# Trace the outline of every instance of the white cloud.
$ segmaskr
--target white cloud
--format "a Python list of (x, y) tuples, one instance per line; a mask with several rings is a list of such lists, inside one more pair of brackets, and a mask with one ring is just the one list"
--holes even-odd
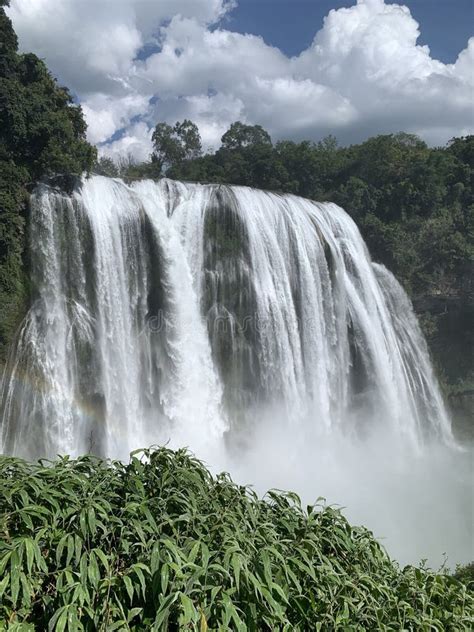
[(120, 80), (129, 73), (133, 59), (144, 42), (143, 35), (137, 27), (134, 12), (134, 2), (123, 0), (112, 2), (108, 0), (13, 0), (8, 11), (19, 37), (22, 49), (31, 50), (45, 58), (52, 71), (73, 90), (79, 93), (84, 93), (103, 90), (113, 92), (116, 84), (120, 87)]
[(135, 94), (131, 94), (121, 97), (114, 97), (98, 93), (100, 94), (93, 94), (82, 103), (84, 113), (88, 126), (88, 134), (91, 142), (97, 144), (105, 142), (118, 130), (127, 127), (129, 123), (135, 116), (139, 116), (148, 108), (149, 102), (149, 98), (145, 95)]
[(289, 73), (289, 61), (280, 51), (265, 44), (262, 38), (250, 35), (243, 35), (219, 29), (211, 31), (194, 19), (186, 19), (179, 16), (172, 19), (171, 24), (161, 29), (162, 50), (148, 58), (137, 72), (150, 81), (164, 98), (178, 94), (188, 96), (206, 92), (210, 89), (224, 92), (241, 90), (250, 80), (253, 84), (258, 77), (275, 78)]
[[(231, 0), (13, 0), (9, 11), (23, 48), (43, 56), (54, 73), (80, 96), (89, 125), (89, 138), (100, 144), (123, 130), (119, 139), (102, 148), (111, 155), (124, 150), (142, 156), (151, 149), (149, 128), (159, 120), (171, 122), (188, 116), (199, 125), (205, 146), (213, 146), (234, 119), (264, 125), (275, 138), (319, 138), (331, 132), (345, 142), (358, 141), (371, 134), (403, 130), (419, 133), (431, 143), (442, 143), (452, 136), (473, 131), (474, 38), (453, 65), (433, 59), (427, 46), (418, 46), (419, 26), (405, 6), (385, 4), (383, 0), (360, 0), (351, 7), (330, 11), (310, 47), (292, 59), (257, 36), (238, 34), (222, 28), (221, 18), (236, 4)], [(155, 45), (155, 51), (144, 60), (136, 57), (145, 45)]]
[(347, 99), (358, 112), (357, 123), (364, 134), (403, 130), (420, 133), (430, 142), (445, 142), (446, 130), (451, 129), (456, 133), (473, 127), (472, 90), (469, 84), (473, 74), (472, 46), (469, 60), (467, 51), (462, 52), (457, 64), (445, 64), (432, 58), (428, 46), (418, 46), (419, 26), (405, 6), (385, 5), (383, 0), (360, 0), (354, 7), (331, 11), (325, 20), (324, 27), (317, 34), (310, 48), (293, 61), (294, 71), (331, 87)]
[(464, 81), (472, 87), (474, 87), (474, 37), (470, 37), (467, 48), (462, 51), (459, 56), (454, 67), (455, 73), (459, 78), (460, 80)]
[(121, 138), (107, 145), (102, 148), (101, 154), (116, 159), (125, 158), (129, 156), (138, 161), (144, 161), (148, 159), (152, 149), (152, 143), (151, 139), (152, 131), (146, 123), (142, 122), (138, 122), (130, 125), (127, 130)]

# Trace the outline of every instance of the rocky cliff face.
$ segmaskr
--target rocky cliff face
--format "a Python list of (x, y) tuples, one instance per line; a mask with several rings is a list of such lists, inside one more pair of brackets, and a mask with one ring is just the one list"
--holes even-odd
[(473, 364), (474, 352), (474, 294), (472, 290), (472, 275), (469, 284), (466, 282), (465, 292), (454, 294), (442, 293), (431, 295), (422, 295), (414, 297), (413, 302), (417, 314), (423, 326), (433, 359), (445, 391), (445, 396), (448, 402), (453, 416), (456, 432), (461, 439), (474, 441), (474, 368)]

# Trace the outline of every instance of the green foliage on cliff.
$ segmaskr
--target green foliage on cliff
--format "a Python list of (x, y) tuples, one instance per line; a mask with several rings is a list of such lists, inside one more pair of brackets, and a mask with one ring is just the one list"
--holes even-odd
[(44, 175), (58, 173), (80, 173), (90, 170), (96, 158), (96, 151), (85, 139), (86, 126), (79, 106), (73, 104), (72, 98), (66, 88), (60, 87), (48, 71), (44, 63), (33, 54), (19, 54), (17, 38), (3, 7), (8, 3), (3, 0), (0, 4), (0, 362), (4, 358), (6, 346), (11, 339), (24, 310), (27, 291), (24, 275), (25, 223), (24, 211), (30, 185)]
[(459, 579), (412, 567), (398, 568), (366, 529), (350, 525), (337, 509), (320, 506), (303, 508), (296, 494), (271, 492), (262, 500), (249, 489), (234, 484), (226, 474), (213, 478), (203, 465), (184, 451), (174, 452), (163, 448), (133, 455), (130, 464), (106, 463), (92, 457), (32, 465), (18, 459), (0, 457), (0, 478), (4, 492), (0, 497), (0, 628), (12, 630), (88, 631), (99, 630), (220, 630), (281, 631), (336, 630), (414, 630), (453, 631), (470, 630), (474, 622), (474, 596)]

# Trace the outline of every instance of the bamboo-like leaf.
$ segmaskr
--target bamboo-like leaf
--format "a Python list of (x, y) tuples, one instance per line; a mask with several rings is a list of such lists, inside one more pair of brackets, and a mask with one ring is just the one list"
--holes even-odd
[(68, 623), (68, 611), (70, 606), (65, 606), (60, 616), (57, 621), (55, 629), (55, 632), (64, 632)]
[(88, 534), (87, 525), (87, 519), (86, 510), (82, 510), (80, 513), (80, 518), (79, 516), (80, 523), (80, 527), (83, 538), (86, 539)]
[(163, 595), (166, 595), (168, 586), (169, 578), (169, 566), (166, 562), (162, 567), (161, 572), (161, 587)]
[(67, 551), (66, 562), (66, 566), (70, 566), (72, 559), (74, 555), (74, 539), (72, 535), (71, 534), (67, 534)]
[(192, 622), (195, 618), (197, 614), (196, 610), (191, 599), (185, 594), (181, 593), (180, 595), (180, 599), (184, 614), (181, 621), (182, 625), (187, 625)]
[(123, 578), (124, 583), (130, 600), (131, 604), (133, 600), (133, 595), (134, 591), (133, 584), (129, 576), (126, 574)]
[(160, 630), (162, 625), (166, 621), (170, 614), (170, 609), (173, 604), (178, 598), (180, 594), (178, 591), (177, 593), (170, 595), (165, 599), (161, 603), (156, 615), (154, 623), (154, 630)]
[(240, 558), (238, 554), (235, 553), (232, 555), (231, 562), (234, 572), (235, 579), (237, 590), (241, 589), (240, 588), (240, 580), (241, 562)]
[(273, 491), (263, 501), (251, 490), (235, 485), (227, 474), (213, 478), (198, 461), (182, 450), (157, 449), (138, 453), (131, 463), (104, 463), (95, 457), (65, 458), (52, 463), (32, 464), (0, 456), (0, 533), (0, 617), (10, 622), (9, 631), (33, 629), (54, 631), (83, 632), (90, 630), (142, 630), (191, 629), (207, 632), (277, 630), (282, 632), (331, 629), (349, 630), (471, 630), (474, 616), (474, 593), (456, 579), (421, 568), (406, 567), (403, 571), (394, 565), (371, 534), (363, 528), (352, 528), (339, 510), (323, 505), (304, 510), (296, 496)]
[(11, 556), (10, 561), (10, 575), (11, 595), (12, 601), (15, 607), (17, 606), (19, 593), (20, 589), (20, 563), (18, 554), (16, 549), (14, 550)]
[(0, 599), (6, 590), (10, 582), (10, 573), (8, 572), (0, 581)]
[(93, 507), (89, 507), (87, 511), (87, 520), (89, 528), (90, 533), (94, 536), (96, 532), (96, 520), (95, 511)]
[(25, 573), (21, 572), (20, 575), (20, 580), (22, 592), (22, 607), (28, 609), (31, 607), (31, 597), (32, 591), (30, 583)]
[(27, 570), (30, 575), (32, 570), (33, 564), (35, 557), (34, 542), (30, 538), (26, 538), (25, 541), (26, 552), (27, 566)]
[(96, 557), (93, 551), (90, 552), (89, 559), (88, 568), (87, 572), (89, 580), (92, 586), (97, 589), (99, 583), (100, 577), (99, 567), (98, 566)]

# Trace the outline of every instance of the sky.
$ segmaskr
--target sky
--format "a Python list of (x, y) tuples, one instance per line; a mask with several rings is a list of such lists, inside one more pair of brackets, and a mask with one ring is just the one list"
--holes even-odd
[(342, 145), (360, 141), (374, 134), (403, 131), (417, 133), (431, 145), (445, 144), (451, 137), (474, 133), (474, 0), (367, 0), (12, 0), (8, 12), (18, 33), (21, 50), (34, 52), (44, 59), (58, 80), (69, 87), (82, 106), (88, 123), (88, 139), (99, 146), (101, 154), (110, 156), (131, 155), (140, 160), (147, 159), (152, 149), (151, 132), (158, 121), (174, 122), (188, 117), (198, 124), (205, 149), (218, 148), (221, 136), (234, 120), (263, 125), (275, 139), (318, 140), (332, 133)]
[[(239, 0), (237, 7), (227, 16), (227, 28), (242, 33), (250, 33), (261, 35), (267, 43), (278, 47), (286, 54), (290, 56), (298, 55), (302, 50), (310, 46), (315, 34), (315, 28), (319, 29), (330, 10), (354, 5), (356, 0)], [(429, 45), (432, 56), (446, 63), (453, 63), (473, 33), (474, 15), (474, 0), (407, 0), (403, 3), (409, 8), (413, 17), (421, 26), (421, 34), (417, 43)], [(390, 0), (390, 4), (397, 4), (396, 0)]]

